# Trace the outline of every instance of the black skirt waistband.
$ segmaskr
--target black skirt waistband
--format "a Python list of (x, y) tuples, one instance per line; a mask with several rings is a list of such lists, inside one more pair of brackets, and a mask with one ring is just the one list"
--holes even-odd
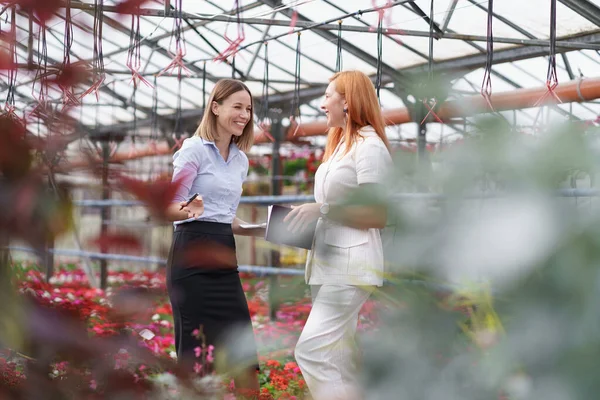
[(210, 234), (223, 235), (233, 235), (232, 226), (231, 224), (206, 221), (192, 221), (176, 225), (175, 232), (189, 232)]

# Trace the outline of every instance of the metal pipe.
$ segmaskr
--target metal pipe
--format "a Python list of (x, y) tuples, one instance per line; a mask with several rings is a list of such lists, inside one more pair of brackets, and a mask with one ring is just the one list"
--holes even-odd
[[(514, 109), (522, 109), (534, 107), (539, 100), (548, 91), (546, 86), (536, 88), (520, 89), (508, 92), (495, 93), (491, 97), (491, 103), (496, 111), (504, 111)], [(571, 81), (558, 85), (554, 91), (563, 103), (578, 102), (583, 102), (600, 98), (600, 77)], [(434, 112), (443, 120), (474, 115), (489, 111), (489, 106), (481, 95), (465, 96), (459, 100), (451, 100), (439, 105)], [(327, 125), (325, 119), (300, 125), (295, 137), (293, 135), (294, 129), (288, 128), (287, 135), (288, 141), (303, 137), (324, 135), (327, 131)], [(413, 122), (407, 108), (383, 110), (383, 115), (387, 125), (396, 125)], [(264, 143), (268, 140), (260, 131), (255, 138), (255, 143)]]

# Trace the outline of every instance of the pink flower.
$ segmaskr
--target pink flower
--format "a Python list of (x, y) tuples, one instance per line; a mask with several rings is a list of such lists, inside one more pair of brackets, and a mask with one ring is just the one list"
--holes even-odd
[(89, 386), (91, 390), (96, 390), (97, 388), (97, 383), (93, 378), (90, 382), (90, 386)]
[(202, 350), (199, 346), (194, 348), (195, 356), (195, 357), (199, 358), (201, 356)]
[(202, 365), (196, 362), (193, 369), (195, 373), (199, 374), (200, 373), (202, 369)]
[(210, 364), (211, 363), (214, 361), (213, 353), (214, 347), (213, 345), (209, 345), (208, 347), (207, 356), (207, 360)]

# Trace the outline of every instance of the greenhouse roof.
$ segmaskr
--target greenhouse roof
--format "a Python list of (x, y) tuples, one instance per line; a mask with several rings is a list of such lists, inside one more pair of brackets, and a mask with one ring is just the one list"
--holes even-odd
[[(138, 130), (152, 126), (159, 127), (162, 135), (170, 136), (175, 128), (191, 133), (199, 120), (208, 94), (218, 79), (234, 76), (245, 81), (257, 99), (256, 119), (260, 119), (267, 92), (270, 106), (282, 111), (282, 117), (291, 115), (291, 104), (298, 101), (303, 122), (321, 118), (319, 106), (324, 89), (339, 62), (343, 69), (358, 69), (376, 78), (380, 69), (381, 104), (384, 109), (404, 107), (411, 82), (430, 71), (447, 76), (451, 81), (450, 98), (480, 94), (487, 59), (488, 17), (492, 20), (494, 61), (491, 78), (494, 93), (522, 88), (542, 87), (546, 84), (551, 32), (551, 2), (547, 0), (421, 0), (377, 1), (357, 0), (233, 1), (175, 0), (167, 7), (163, 1), (141, 1), (138, 46), (131, 46), (132, 25), (138, 21), (130, 15), (117, 13), (123, 7), (115, 1), (69, 1), (73, 35), (69, 56), (72, 63), (83, 61), (90, 67), (94, 60), (94, 26), (102, 21), (102, 50), (106, 77), (96, 96), (91, 93), (83, 98), (81, 107), (74, 107), (68, 112), (79, 121), (81, 130), (92, 136), (102, 132)], [(556, 58), (558, 83), (597, 75), (600, 70), (600, 0), (558, 0), (556, 8)], [(18, 64), (26, 66), (39, 65), (44, 59), (37, 20), (31, 21), (25, 9), (16, 13)], [(64, 3), (47, 22), (46, 45), (48, 66), (61, 66), (65, 56), (65, 20), (69, 20)], [(21, 110), (31, 109), (39, 97), (34, 71), (20, 68), (16, 77), (15, 108)], [(600, 113), (600, 102), (589, 101), (575, 104), (561, 104), (553, 109), (557, 114), (583, 120), (594, 120)], [(431, 127), (431, 140), (462, 132), (456, 125)], [(531, 124), (538, 110), (528, 109), (514, 113), (515, 123), (523, 125)], [(177, 67), (171, 69), (177, 49), (181, 49), (182, 80), (178, 82)], [(47, 96), (58, 105), (64, 100), (59, 88), (51, 88)], [(133, 90), (132, 69), (145, 78)], [(78, 85), (78, 95), (85, 91), (94, 83), (91, 79)], [(397, 129), (413, 137), (417, 130), (407, 126)], [(11, 13), (6, 9), (1, 21), (5, 30)], [(6, 95), (8, 84), (6, 80), (1, 87)], [(493, 14), (488, 14), (489, 3), (493, 3)], [(102, 13), (97, 12), (99, 3), (104, 3)], [(264, 82), (267, 64), (269, 81)]]

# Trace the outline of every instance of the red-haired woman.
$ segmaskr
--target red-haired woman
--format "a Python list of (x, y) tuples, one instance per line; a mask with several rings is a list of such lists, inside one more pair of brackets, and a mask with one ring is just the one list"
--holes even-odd
[(382, 190), (385, 177), (392, 164), (389, 147), (384, 128), (384, 122), (372, 82), (364, 73), (357, 71), (343, 71), (331, 77), (321, 108), (326, 112), (329, 130), (323, 163), (316, 172), (314, 192), (316, 203), (297, 206), (285, 217), (291, 231), (299, 232), (318, 219), (313, 247), (308, 257), (306, 268), (306, 282), (310, 285), (313, 303), (311, 312), (296, 347), (295, 357), (314, 399), (350, 399), (362, 397), (356, 384), (353, 349), (359, 311), (374, 289), (383, 284), (383, 252), (380, 230), (385, 227), (387, 216), (385, 205), (344, 205), (347, 195), (359, 187), (377, 191)]

